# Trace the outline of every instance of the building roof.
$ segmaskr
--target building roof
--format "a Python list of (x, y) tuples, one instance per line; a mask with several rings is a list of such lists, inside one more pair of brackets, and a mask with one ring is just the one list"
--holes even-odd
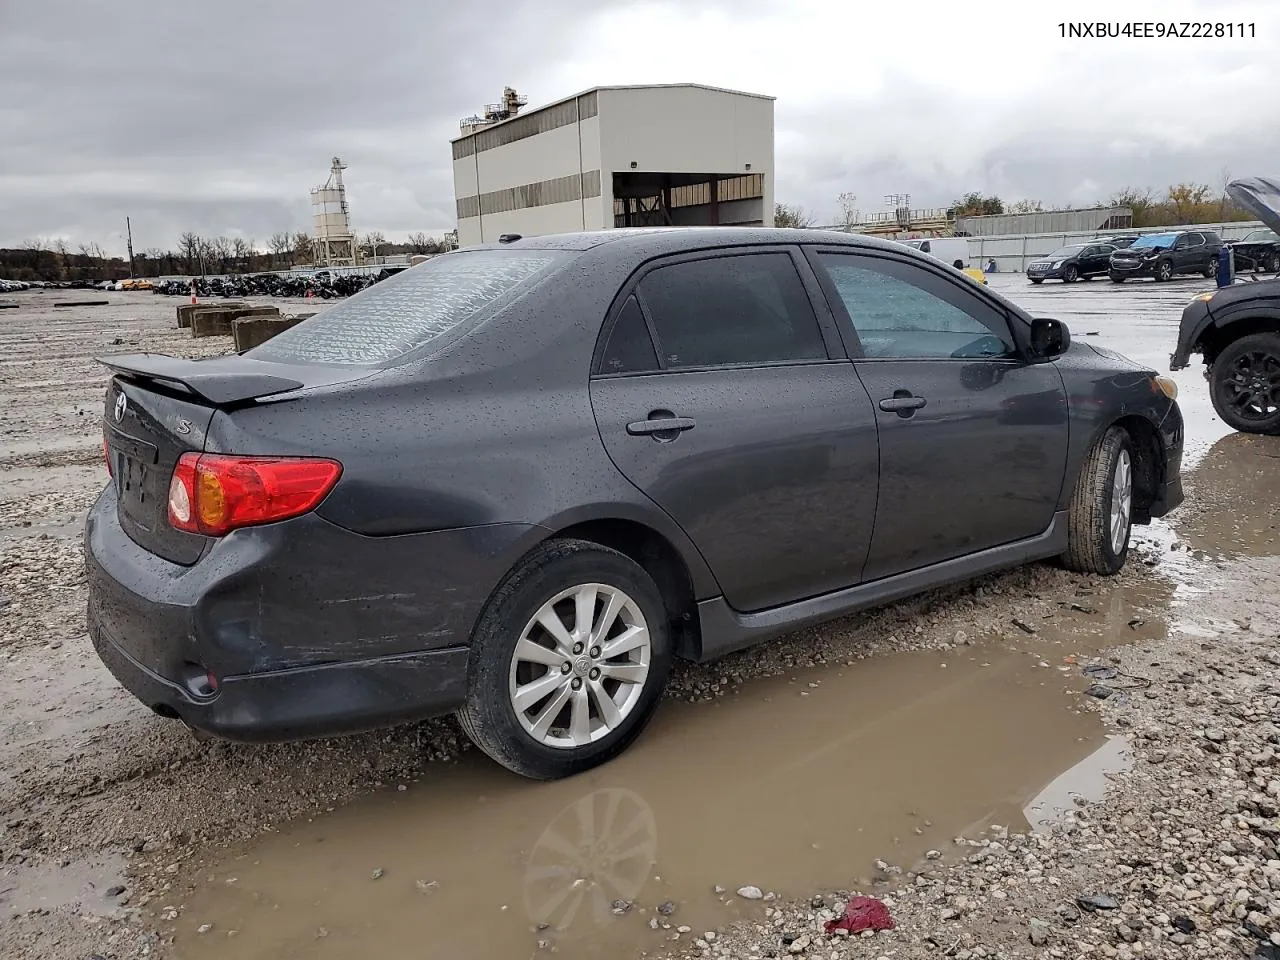
[(666, 84), (608, 85), (597, 86), (566, 96), (539, 106), (530, 110), (524, 110), (514, 116), (484, 126), (478, 130), (452, 138), (450, 142), (455, 142), (475, 136), (480, 133), (557, 106), (594, 92), (616, 90), (695, 89), (770, 101), (777, 100), (774, 96), (697, 83), (671, 83)]

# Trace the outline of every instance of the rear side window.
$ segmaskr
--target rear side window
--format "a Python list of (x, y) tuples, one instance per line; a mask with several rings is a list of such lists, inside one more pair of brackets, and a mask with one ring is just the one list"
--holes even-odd
[(633, 295), (626, 302), (615, 322), (609, 337), (600, 363), (599, 372), (603, 374), (615, 374), (648, 372), (658, 368), (656, 352), (646, 322), (636, 299)]
[(267, 341), (245, 355), (264, 361), (369, 365), (387, 364), (434, 341), (442, 342), (468, 330), (486, 309), (529, 288), (568, 255), (558, 250), (530, 252), (483, 250), (438, 256), (380, 282)]
[(653, 323), (665, 368), (682, 368), (827, 359), (827, 353), (818, 322), (806, 290), (789, 253), (760, 253), (728, 256), (684, 262), (658, 268), (643, 277), (637, 290)]

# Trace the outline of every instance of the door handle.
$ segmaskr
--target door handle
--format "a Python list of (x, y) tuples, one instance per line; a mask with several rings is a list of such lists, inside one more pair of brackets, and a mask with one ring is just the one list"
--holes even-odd
[(628, 423), (626, 427), (627, 433), (634, 436), (651, 435), (660, 440), (673, 439), (680, 433), (691, 429), (695, 426), (695, 422), (692, 418), (678, 417), (666, 411), (655, 411), (650, 414), (648, 419)]
[(878, 404), (880, 409), (887, 412), (896, 412), (903, 416), (908, 416), (916, 410), (924, 407), (928, 404), (926, 398), (909, 395), (896, 395), (891, 398), (881, 399)]

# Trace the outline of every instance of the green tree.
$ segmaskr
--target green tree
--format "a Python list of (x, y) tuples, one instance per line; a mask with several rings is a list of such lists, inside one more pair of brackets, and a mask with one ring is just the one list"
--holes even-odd
[(997, 195), (985, 196), (979, 192), (970, 192), (952, 204), (948, 211), (948, 217), (954, 217), (998, 215), (1005, 213), (1005, 207), (1003, 202)]
[(776, 202), (774, 219), (776, 227), (793, 228), (805, 228), (812, 225), (812, 217), (799, 205), (792, 206)]

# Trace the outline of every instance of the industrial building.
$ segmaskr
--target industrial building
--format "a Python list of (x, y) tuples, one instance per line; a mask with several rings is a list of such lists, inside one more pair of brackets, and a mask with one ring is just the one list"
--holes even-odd
[(773, 225), (774, 97), (694, 84), (598, 87), (530, 111), (522, 111), (526, 100), (507, 87), (502, 102), (486, 107), (484, 115), (462, 120), (462, 135), (452, 141), (459, 246), (494, 241), (504, 234), (536, 235), (627, 226), (692, 225)]

